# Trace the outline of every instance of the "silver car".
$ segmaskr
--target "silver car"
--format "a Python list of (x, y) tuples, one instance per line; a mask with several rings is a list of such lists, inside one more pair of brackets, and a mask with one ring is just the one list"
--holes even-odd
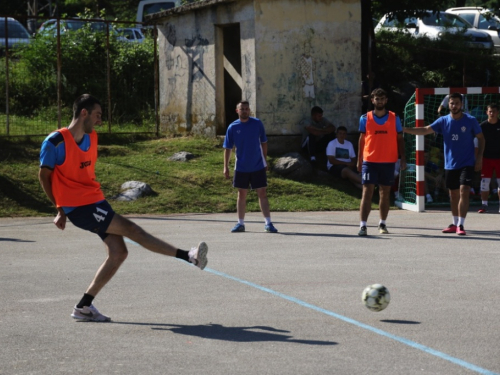
[(492, 11), (481, 7), (459, 7), (457, 8), (451, 8), (446, 10), (447, 13), (457, 14), (458, 15), (469, 23), (475, 28), (487, 33), (491, 36), (495, 46), (496, 53), (500, 53), (500, 18), (495, 15)]
[(457, 15), (444, 12), (437, 12), (427, 11), (425, 15), (420, 17), (407, 17), (401, 22), (396, 18), (390, 19), (389, 15), (383, 16), (376, 27), (375, 32), (382, 30), (394, 31), (401, 30), (408, 33), (414, 37), (421, 37), (425, 36), (431, 39), (439, 39), (446, 33), (462, 33), (470, 39), (469, 46), (472, 48), (493, 49), (494, 45), (491, 36), (486, 32), (474, 29), (469, 23)]

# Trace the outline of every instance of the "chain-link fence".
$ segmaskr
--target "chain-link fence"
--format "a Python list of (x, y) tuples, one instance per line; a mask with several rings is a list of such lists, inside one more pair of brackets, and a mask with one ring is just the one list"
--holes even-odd
[[(158, 102), (158, 66), (156, 29), (143, 29), (136, 27), (136, 23), (104, 20), (100, 19), (21, 17), (0, 16), (0, 85), (2, 89), (0, 93), (0, 136), (26, 136), (45, 135), (54, 130), (68, 125), (71, 121), (73, 101), (81, 94), (88, 93), (98, 97), (103, 105), (103, 125), (97, 131), (115, 133), (159, 133)], [(26, 30), (25, 24), (37, 32), (31, 33)]]

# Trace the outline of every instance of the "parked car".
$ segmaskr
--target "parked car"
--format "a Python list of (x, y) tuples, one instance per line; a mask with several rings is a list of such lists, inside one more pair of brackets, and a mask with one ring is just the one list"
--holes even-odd
[(495, 15), (492, 11), (481, 7), (459, 7), (457, 8), (451, 8), (446, 10), (447, 13), (457, 14), (464, 19), (474, 27), (482, 31), (487, 32), (491, 36), (494, 43), (496, 52), (500, 53), (500, 18)]
[(135, 28), (117, 28), (116, 30), (119, 36), (125, 38), (126, 41), (132, 42), (136, 42), (140, 43), (144, 41), (145, 37), (141, 29)]
[[(60, 32), (61, 34), (68, 31), (74, 31), (78, 30), (82, 28), (89, 23), (81, 20), (60, 20)], [(51, 19), (44, 22), (39, 28), (38, 33), (44, 35), (57, 35), (57, 19)], [(106, 31), (106, 23), (102, 22), (90, 22), (90, 26), (91, 30), (96, 31)]]
[(415, 37), (421, 37), (425, 36), (431, 39), (439, 39), (446, 33), (462, 33), (470, 39), (469, 46), (473, 48), (493, 49), (494, 45), (491, 36), (486, 32), (475, 29), (466, 21), (457, 15), (451, 13), (441, 12), (434, 13), (431, 11), (427, 11), (424, 16), (418, 17), (411, 16), (406, 18), (401, 22), (397, 17), (391, 18), (387, 15), (383, 16), (376, 27), (375, 32), (382, 30), (395, 31), (402, 30)]
[(31, 37), (29, 33), (25, 27), (18, 21), (13, 18), (0, 17), (0, 50), (4, 50), (6, 45), (6, 41), (5, 24), (7, 19), (7, 45), (8, 49), (11, 49), (17, 45), (27, 44), (31, 42)]

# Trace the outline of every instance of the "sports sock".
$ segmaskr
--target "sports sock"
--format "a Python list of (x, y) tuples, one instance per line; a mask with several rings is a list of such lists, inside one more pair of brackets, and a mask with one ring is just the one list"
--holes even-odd
[(183, 250), (179, 249), (178, 248), (175, 257), (179, 259), (185, 260), (185, 261), (189, 262), (189, 258), (188, 251)]
[(244, 225), (244, 219), (238, 219), (238, 223), (242, 225)]
[(458, 218), (457, 216), (453, 216), (453, 223), (456, 227), (458, 224)]
[(361, 221), (360, 223), (360, 227), (366, 226), (367, 224), (367, 222), (365, 221)]
[(311, 161), (315, 161), (316, 160), (315, 156), (312, 156), (310, 159)]
[(268, 225), (272, 222), (271, 221), (270, 217), (265, 217), (265, 224)]
[(85, 293), (82, 298), (80, 302), (77, 304), (77, 308), (82, 308), (85, 306), (89, 306), (92, 304), (94, 297), (95, 296), (90, 295)]
[(386, 220), (380, 220), (379, 222), (379, 226), (380, 224), (384, 224), (385, 225), (386, 224)]
[(482, 205), (487, 206), (488, 206), (488, 201), (486, 200), (485, 202), (483, 199), (482, 204)]
[(465, 219), (466, 218), (459, 217), (458, 220), (458, 224), (456, 225), (461, 226), (459, 225), (464, 225)]

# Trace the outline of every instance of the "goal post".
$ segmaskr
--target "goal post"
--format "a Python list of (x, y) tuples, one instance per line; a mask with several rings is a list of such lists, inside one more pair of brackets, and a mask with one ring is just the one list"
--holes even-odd
[[(442, 138), (438, 135), (419, 136), (404, 134), (407, 164), (407, 171), (400, 171), (398, 194), (395, 204), (400, 208), (417, 212), (425, 211), (426, 206), (434, 206), (442, 204), (449, 204), (447, 192), (440, 186), (432, 186), (432, 192), (427, 185), (427, 192), (431, 195), (432, 203), (426, 203), (426, 187), (425, 172), (431, 168), (437, 168), (442, 173), (444, 169), (444, 160)], [(454, 93), (463, 93), (463, 110), (476, 117), (479, 123), (487, 119), (486, 110), (489, 103), (500, 103), (500, 87), (449, 87), (447, 88), (417, 88), (415, 92), (404, 108), (403, 127), (423, 127), (431, 124), (439, 117), (438, 110), (445, 96)], [(447, 115), (449, 109), (445, 109), (440, 115)]]

